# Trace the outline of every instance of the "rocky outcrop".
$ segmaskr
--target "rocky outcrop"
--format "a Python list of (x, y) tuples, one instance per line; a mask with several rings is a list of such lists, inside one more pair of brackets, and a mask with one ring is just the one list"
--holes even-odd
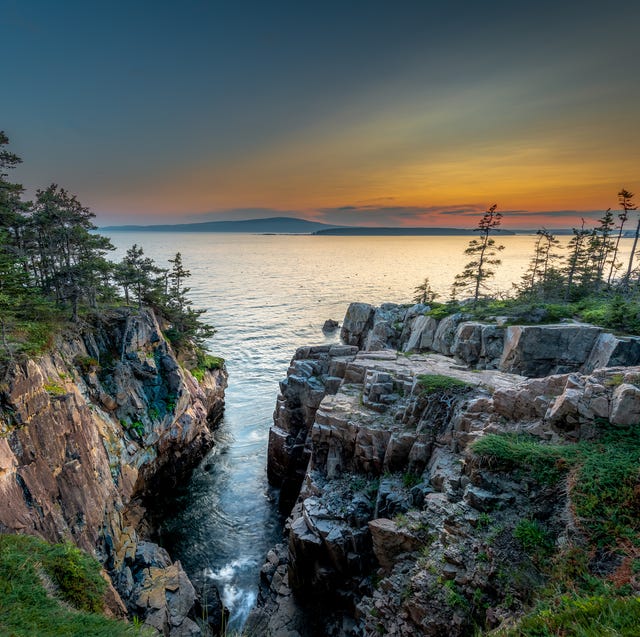
[[(561, 444), (593, 437), (604, 420), (619, 426), (640, 423), (640, 367), (601, 368), (590, 374), (562, 373), (532, 379), (498, 370), (469, 370), (458, 364), (473, 359), (488, 367), (497, 365), (503, 328), (456, 319), (450, 320), (442, 334), (442, 343), (449, 339), (457, 360), (434, 353), (402, 354), (388, 348), (352, 353), (342, 360), (329, 383), (315, 384), (314, 373), (307, 375), (307, 387), (297, 393), (317, 391), (296, 435), (304, 444), (306, 469), (298, 498), (286, 526), (286, 545), (272, 552), (262, 572), (259, 604), (247, 626), (261, 635), (326, 636), (423, 635), (471, 635), (474, 623), (494, 627), (523, 608), (544, 578), (514, 535), (521, 522), (533, 520), (557, 546), (583, 541), (563, 483), (554, 486), (480, 462), (471, 445), (489, 433), (522, 433)], [(553, 370), (583, 365), (600, 330), (551, 330), (561, 346), (572, 335), (585, 345), (576, 358), (560, 360)], [(298, 350), (289, 378), (307, 365), (315, 366), (319, 351)], [(299, 403), (279, 399), (276, 422), (289, 422)], [(549, 362), (542, 354), (530, 367), (514, 353), (511, 362), (521, 360), (527, 372)], [(279, 446), (275, 466), (286, 465), (286, 446)], [(412, 318), (412, 326), (424, 331), (423, 314)], [(412, 335), (402, 328), (399, 343)]]
[(274, 424), (269, 433), (268, 454), (269, 461), (267, 466), (269, 482), (280, 489), (279, 501), (281, 510), (288, 512), (297, 498), (308, 463), (310, 450), (307, 443), (308, 435), (320, 402), (327, 393), (335, 393), (340, 385), (348, 364), (359, 350), (354, 346), (325, 345), (313, 347), (305, 347), (298, 349), (290, 365), (286, 379), (281, 382), (274, 415)]
[(130, 610), (167, 635), (201, 634), (192, 619), (195, 597), (182, 567), (157, 546), (152, 550), (139, 537), (140, 522), (144, 514), (140, 497), (156, 493), (165, 484), (182, 479), (213, 443), (211, 428), (222, 409), (226, 376), (224, 369), (206, 373), (200, 384), (178, 363), (153, 314), (149, 311), (113, 310), (95, 317), (93, 326), (61, 338), (51, 353), (15, 365), (8, 371), (0, 390), (0, 530), (38, 535), (52, 542), (68, 538), (103, 561), (117, 590)]
[(568, 324), (562, 325), (528, 326), (511, 326), (506, 329), (504, 349), (500, 363), (500, 369), (532, 377), (539, 377), (551, 374), (564, 373), (580, 369), (587, 360), (602, 329), (588, 325)]
[[(454, 357), (458, 363), (479, 369), (497, 369), (530, 377), (540, 377), (552, 374), (575, 372), (589, 373), (600, 367), (631, 366), (640, 364), (640, 336), (620, 336), (605, 332), (599, 327), (571, 322), (556, 324), (515, 325), (505, 326), (508, 317), (497, 317), (487, 322), (469, 320), (470, 316), (461, 312), (455, 313), (438, 320), (429, 314), (429, 307), (421, 304), (412, 305), (384, 304), (378, 308), (363, 303), (353, 303), (349, 307), (341, 335), (345, 342), (367, 351), (390, 349), (408, 352), (421, 352), (430, 351)], [(544, 312), (538, 316), (533, 310), (530, 320), (544, 318)]]

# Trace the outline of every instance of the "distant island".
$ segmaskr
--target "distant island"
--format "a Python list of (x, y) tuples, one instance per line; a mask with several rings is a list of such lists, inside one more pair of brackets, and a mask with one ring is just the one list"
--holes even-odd
[[(109, 226), (101, 227), (102, 231), (138, 231), (161, 232), (213, 232), (236, 233), (281, 234), (304, 234), (324, 236), (430, 236), (473, 235), (475, 230), (458, 228), (418, 227), (381, 227), (337, 226), (291, 217), (274, 217), (270, 218), (254, 219), (236, 221), (213, 221), (196, 223), (174, 224)], [(512, 235), (516, 232), (507, 230), (499, 230), (501, 234)]]
[(272, 217), (267, 218), (243, 220), (239, 221), (213, 221), (194, 223), (151, 225), (131, 225), (102, 227), (101, 230), (108, 231), (140, 231), (163, 232), (213, 232), (236, 233), (248, 233), (299, 234), (311, 234), (323, 230), (338, 228), (337, 226), (290, 217)]
[[(422, 227), (333, 227), (315, 231), (313, 234), (323, 236), (469, 236), (475, 233), (474, 229), (460, 228)], [(516, 233), (509, 230), (500, 229), (493, 232), (504, 235), (515, 235)]]

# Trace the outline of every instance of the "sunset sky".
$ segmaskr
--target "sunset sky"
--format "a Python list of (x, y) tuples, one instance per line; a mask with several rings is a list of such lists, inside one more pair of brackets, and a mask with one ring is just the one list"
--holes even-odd
[(0, 125), (25, 163), (12, 176), (30, 190), (55, 182), (68, 188), (97, 213), (97, 224), (195, 221), (288, 215), (340, 224), (474, 226), (477, 212), (496, 202), (505, 215), (505, 227), (570, 226), (616, 205), (619, 188), (640, 189), (640, 1), (402, 1), (351, 0), (314, 2), (244, 1), (70, 1), (0, 0), (0, 49), (3, 69)]

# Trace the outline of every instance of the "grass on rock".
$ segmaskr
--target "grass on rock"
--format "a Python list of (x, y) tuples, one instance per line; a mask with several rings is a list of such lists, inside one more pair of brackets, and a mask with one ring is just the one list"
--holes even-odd
[(149, 634), (137, 627), (118, 621), (109, 619), (102, 615), (106, 583), (100, 574), (100, 566), (98, 562), (69, 543), (51, 545), (34, 537), (18, 535), (0, 535), (0, 634), (18, 637), (50, 637), (62, 635), (70, 637), (120, 637)]

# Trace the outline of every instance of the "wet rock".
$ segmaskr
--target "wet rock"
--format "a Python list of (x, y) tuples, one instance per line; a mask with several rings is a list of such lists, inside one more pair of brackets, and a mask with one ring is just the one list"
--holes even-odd
[(328, 333), (333, 332), (340, 326), (339, 322), (331, 319), (327, 319), (324, 323), (322, 329), (323, 332), (327, 332)]

